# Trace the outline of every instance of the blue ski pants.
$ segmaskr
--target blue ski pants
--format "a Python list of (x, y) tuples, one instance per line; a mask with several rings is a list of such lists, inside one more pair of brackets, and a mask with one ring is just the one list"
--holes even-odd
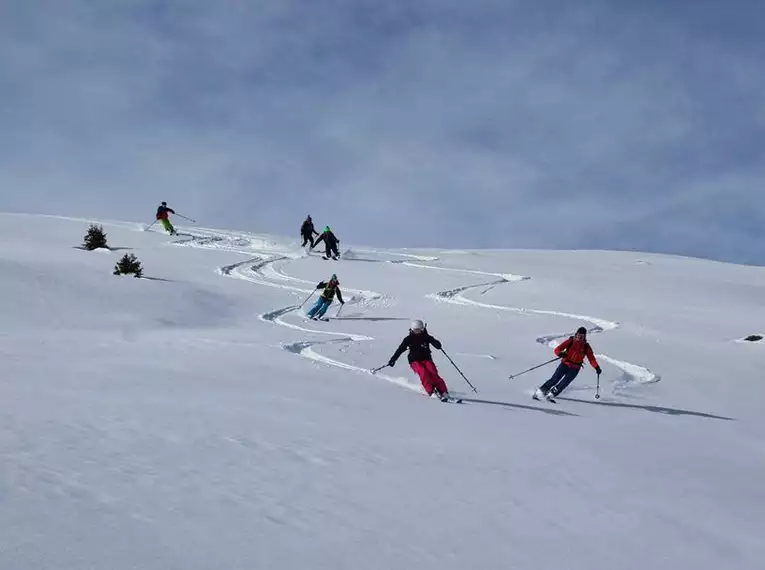
[(550, 379), (545, 382), (540, 388), (542, 392), (547, 393), (552, 390), (555, 395), (559, 394), (575, 379), (578, 374), (580, 369), (576, 367), (571, 367), (561, 362)]
[(319, 298), (307, 314), (311, 318), (317, 317), (319, 318), (323, 317), (329, 307), (333, 302), (321, 296)]

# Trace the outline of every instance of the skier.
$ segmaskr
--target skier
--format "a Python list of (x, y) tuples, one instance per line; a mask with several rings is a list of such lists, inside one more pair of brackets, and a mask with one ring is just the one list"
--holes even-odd
[(322, 293), (317, 301), (307, 314), (307, 316), (314, 320), (322, 318), (333, 301), (336, 293), (341, 306), (345, 303), (342, 297), (341, 291), (339, 287), (339, 281), (334, 273), (328, 282), (320, 282), (315, 289), (323, 289)]
[(587, 331), (585, 327), (579, 327), (574, 336), (570, 337), (553, 350), (555, 355), (563, 359), (550, 379), (546, 381), (543, 385), (536, 389), (533, 398), (537, 400), (543, 397), (550, 401), (555, 402), (554, 398), (562, 392), (575, 378), (578, 374), (586, 357), (597, 374), (601, 374), (601, 369), (586, 338)]
[(308, 215), (306, 219), (303, 223), (301, 227), (301, 237), (303, 238), (303, 242), (301, 247), (305, 247), (309, 242), (312, 250), (314, 246), (314, 235), (318, 236), (320, 235), (315, 229), (310, 215)]
[(167, 202), (163, 201), (157, 210), (156, 219), (160, 221), (166, 231), (171, 235), (176, 235), (177, 233), (169, 219), (169, 213), (175, 214), (175, 211), (167, 206)]
[(422, 320), (413, 320), (408, 334), (403, 340), (394, 354), (388, 362), (388, 366), (394, 367), (398, 358), (408, 349), (408, 359), (411, 367), (418, 376), (428, 396), (430, 396), (435, 392), (441, 401), (445, 402), (449, 400), (448, 389), (445, 382), (440, 376), (431, 355), (430, 344), (440, 351), (442, 343), (429, 334)]
[(317, 239), (311, 249), (317, 246), (320, 242), (324, 241), (325, 245), (325, 254), (324, 259), (333, 258), (331, 259), (337, 260), (339, 255), (338, 246), (340, 242), (331, 230), (329, 226), (326, 226), (323, 233)]

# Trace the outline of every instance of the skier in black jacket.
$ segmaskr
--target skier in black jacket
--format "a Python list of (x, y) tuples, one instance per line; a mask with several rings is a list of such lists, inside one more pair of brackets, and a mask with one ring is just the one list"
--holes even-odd
[(329, 226), (326, 226), (323, 232), (315, 242), (311, 249), (319, 245), (320, 242), (324, 241), (325, 245), (325, 259), (331, 258), (335, 260), (339, 257), (338, 245), (340, 242), (331, 230)]
[(306, 219), (303, 223), (301, 227), (301, 237), (303, 238), (303, 242), (301, 247), (305, 247), (309, 242), (312, 249), (315, 245), (313, 237), (314, 235), (319, 236), (319, 233), (315, 229), (310, 215), (308, 215)]
[(429, 334), (422, 320), (413, 320), (408, 336), (404, 338), (399, 347), (389, 361), (388, 365), (393, 367), (400, 356), (408, 349), (409, 351), (408, 358), (411, 368), (417, 373), (428, 396), (432, 395), (434, 390), (442, 401), (448, 401), (449, 397), (448, 389), (445, 382), (440, 376), (431, 355), (430, 344), (439, 351), (442, 347), (440, 342)]

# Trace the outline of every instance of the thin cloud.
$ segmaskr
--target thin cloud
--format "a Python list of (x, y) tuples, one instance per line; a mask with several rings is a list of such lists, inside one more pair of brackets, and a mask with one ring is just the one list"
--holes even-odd
[(760, 244), (764, 208), (758, 200), (765, 172), (760, 150), (765, 142), (765, 75), (760, 66), (765, 44), (754, 25), (757, 3), (720, 6), (710, 1), (668, 8), (662, 3), (589, 3), (501, 1), (334, 2), (106, 2), (26, 0), (5, 2), (0, 10), (0, 121), (0, 209), (145, 219), (159, 200), (167, 200), (206, 224), (291, 234), (307, 212), (335, 227), (343, 241), (393, 246), (621, 248), (670, 252), (765, 264)]

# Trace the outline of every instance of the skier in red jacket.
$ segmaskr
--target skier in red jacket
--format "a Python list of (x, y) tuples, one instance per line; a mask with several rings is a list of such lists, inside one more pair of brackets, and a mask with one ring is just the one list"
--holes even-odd
[(535, 391), (533, 398), (537, 400), (544, 398), (554, 402), (554, 397), (558, 395), (575, 379), (583, 365), (585, 357), (598, 374), (602, 373), (601, 369), (586, 338), (587, 331), (585, 327), (580, 327), (574, 336), (570, 337), (554, 349), (555, 354), (561, 358), (561, 362), (550, 379)]
[(172, 235), (176, 235), (177, 233), (169, 219), (169, 213), (175, 214), (175, 211), (167, 206), (167, 202), (163, 201), (157, 210), (156, 219), (160, 221), (166, 231)]

